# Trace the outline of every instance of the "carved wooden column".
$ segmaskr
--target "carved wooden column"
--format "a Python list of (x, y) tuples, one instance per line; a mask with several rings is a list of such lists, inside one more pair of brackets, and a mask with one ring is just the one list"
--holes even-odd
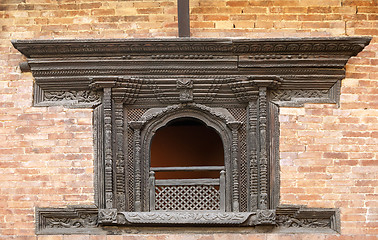
[(134, 121), (129, 123), (134, 132), (134, 150), (135, 182), (135, 211), (138, 212), (142, 211), (142, 196), (141, 183), (142, 179), (141, 172), (141, 159), (140, 155), (141, 149), (141, 134), (140, 136), (142, 125), (143, 127), (143, 122), (138, 121)]
[(238, 130), (241, 126), (241, 122), (231, 122), (227, 124), (232, 131), (232, 147), (231, 151), (232, 171), (232, 208), (233, 212), (239, 212), (239, 157), (238, 136)]
[(247, 148), (249, 160), (249, 204), (248, 208), (250, 211), (254, 211), (257, 209), (258, 201), (258, 191), (259, 187), (258, 185), (259, 181), (258, 176), (257, 148), (257, 141), (256, 143), (257, 135), (257, 100), (251, 100), (248, 105), (247, 119), (248, 119), (247, 125), (248, 133), (248, 140), (247, 138), (248, 143)]
[(124, 211), (126, 210), (126, 197), (125, 193), (126, 189), (125, 178), (125, 164), (123, 144), (124, 144), (124, 119), (123, 115), (124, 113), (123, 99), (115, 98), (115, 105), (114, 109), (115, 115), (115, 127), (116, 149), (116, 160), (115, 169), (116, 177), (115, 175), (116, 181), (116, 186), (117, 200), (116, 198), (117, 205), (117, 209)]
[(258, 122), (258, 128), (257, 132), (258, 136), (258, 144), (257, 151), (258, 155), (257, 159), (259, 179), (258, 190), (258, 209), (265, 210), (270, 208), (269, 203), (269, 191), (270, 179), (269, 172), (268, 143), (268, 132), (267, 128), (268, 120), (268, 103), (267, 94), (268, 88), (273, 88), (281, 84), (282, 78), (275, 76), (259, 76), (255, 77), (251, 77), (253, 84), (257, 86), (259, 91), (258, 106), (257, 105), (258, 111)]
[(260, 181), (259, 188), (260, 192), (259, 197), (259, 209), (268, 209), (268, 168), (267, 145), (267, 114), (267, 87), (259, 87), (259, 132), (260, 142), (259, 149), (259, 171)]
[(104, 132), (105, 138), (104, 142), (105, 154), (105, 200), (106, 204), (105, 205), (108, 210), (114, 207), (113, 204), (113, 163), (112, 140), (112, 101), (111, 97), (112, 93), (111, 94), (112, 88), (104, 88), (104, 97), (103, 101), (104, 107)]
[(95, 203), (99, 209), (105, 209), (105, 199), (104, 178), (105, 174), (104, 173), (105, 168), (104, 167), (104, 120), (103, 104), (95, 108), (93, 112), (93, 117), (94, 121), (93, 128), (94, 136), (93, 134), (94, 140), (94, 166), (95, 180), (94, 184), (95, 190)]
[(113, 88), (115, 85), (115, 79), (112, 77), (109, 78), (103, 77), (99, 78), (91, 78), (91, 83), (90, 85), (91, 89), (103, 89), (103, 100), (102, 98), (103, 106), (102, 112), (103, 114), (103, 121), (101, 121), (103, 125), (103, 153), (99, 155), (103, 155), (103, 164), (99, 164), (105, 167), (103, 171), (98, 171), (99, 173), (103, 173), (104, 185), (104, 198), (105, 204), (104, 208), (100, 208), (98, 212), (98, 222), (102, 224), (112, 223), (116, 222), (117, 209), (115, 196), (116, 192), (114, 186), (114, 171), (113, 146), (114, 136), (113, 134), (115, 129), (113, 125), (114, 117), (113, 113), (115, 106), (113, 103), (114, 97), (113, 92)]

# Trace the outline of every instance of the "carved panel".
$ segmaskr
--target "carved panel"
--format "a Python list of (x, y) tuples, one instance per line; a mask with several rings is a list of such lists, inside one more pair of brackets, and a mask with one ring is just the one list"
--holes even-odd
[(101, 224), (109, 224), (116, 223), (117, 221), (117, 216), (118, 210), (116, 209), (99, 209), (98, 214), (98, 222)]
[(129, 127), (128, 123), (130, 122), (139, 120), (142, 116), (145, 113), (146, 109), (141, 109), (127, 108), (125, 109), (127, 117), (126, 125), (127, 131), (127, 148), (126, 171), (126, 184), (127, 208), (126, 206), (127, 211), (134, 211), (135, 194), (135, 190), (134, 186), (135, 182), (134, 171), (134, 157), (133, 153), (134, 153), (133, 149), (134, 147), (133, 142), (133, 138), (134, 134), (132, 129)]
[(179, 95), (180, 102), (189, 102), (193, 101), (193, 80), (189, 79), (178, 79), (177, 82), (177, 89), (179, 90), (180, 96)]
[(116, 199), (117, 209), (124, 211), (126, 210), (126, 184), (125, 167), (124, 144), (124, 111), (123, 113), (124, 107), (123, 102), (116, 101), (114, 109), (115, 121), (115, 130), (116, 148), (115, 146), (116, 152), (115, 166), (116, 190)]
[(102, 93), (98, 91), (87, 90), (75, 91), (44, 91), (40, 89), (38, 85), (35, 85), (34, 96), (34, 106), (57, 106), (62, 105), (68, 107), (93, 107), (101, 104), (102, 98)]
[(75, 233), (83, 233), (96, 232), (98, 225), (98, 212), (96, 208), (92, 207), (84, 207), (69, 208), (65, 209), (61, 208), (36, 208), (36, 234), (52, 234)]
[[(240, 211), (242, 212), (246, 212), (247, 210), (248, 195), (247, 192), (248, 187), (247, 164), (247, 153), (246, 130), (246, 124), (242, 124), (240, 128), (239, 129), (239, 138), (240, 158), (240, 162), (239, 166), (240, 170), (239, 184), (240, 192), (239, 196), (240, 202)], [(237, 121), (245, 123), (246, 121), (246, 109), (244, 108), (229, 108), (228, 110), (235, 119)]]
[(234, 213), (230, 212), (226, 213), (212, 212), (191, 212), (166, 212), (161, 213), (157, 212), (147, 213), (142, 212), (138, 213), (122, 213), (128, 223), (136, 223), (140, 224), (142, 223), (146, 224), (149, 223), (170, 225), (187, 224), (203, 225), (204, 224), (212, 224), (216, 223), (220, 225), (239, 225), (247, 221), (250, 216), (255, 213)]

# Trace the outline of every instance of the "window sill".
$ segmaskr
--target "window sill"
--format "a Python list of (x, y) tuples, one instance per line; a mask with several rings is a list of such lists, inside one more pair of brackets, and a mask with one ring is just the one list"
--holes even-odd
[(41, 235), (62, 234), (120, 234), (137, 231), (144, 231), (151, 232), (155, 231), (164, 232), (164, 227), (169, 227), (170, 231), (174, 228), (179, 232), (191, 230), (195, 232), (196, 227), (201, 226), (201, 232), (204, 227), (217, 231), (228, 232), (241, 232), (246, 231), (251, 232), (255, 231), (269, 233), (333, 233), (340, 232), (340, 218), (338, 209), (308, 208), (304, 206), (292, 205), (281, 205), (275, 210), (260, 210), (256, 212), (204, 212), (198, 211), (184, 212), (118, 212), (114, 209), (98, 209), (92, 206), (73, 206), (66, 208), (36, 208), (36, 218), (37, 226), (36, 233)]

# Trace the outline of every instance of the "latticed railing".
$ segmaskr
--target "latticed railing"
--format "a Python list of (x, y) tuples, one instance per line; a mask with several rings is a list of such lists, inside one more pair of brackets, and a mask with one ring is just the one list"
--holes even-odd
[[(149, 179), (150, 199), (150, 211), (181, 211), (185, 210), (204, 211), (225, 211), (225, 174), (224, 167), (220, 166), (202, 166), (200, 167), (165, 167), (151, 168)], [(192, 179), (155, 179), (155, 172), (161, 172), (164, 171), (220, 171), (220, 177), (215, 179), (210, 178)]]

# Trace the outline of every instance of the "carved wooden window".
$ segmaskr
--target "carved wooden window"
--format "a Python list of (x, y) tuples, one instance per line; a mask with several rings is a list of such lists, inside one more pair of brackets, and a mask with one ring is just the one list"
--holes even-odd
[(225, 211), (226, 202), (226, 198), (224, 149), (222, 141), (216, 130), (206, 126), (206, 124), (193, 118), (180, 118), (170, 122), (165, 126), (157, 130), (154, 135), (150, 145), (150, 160), (148, 185), (149, 199), (149, 211)]
[[(94, 207), (58, 208), (37, 208), (37, 232), (41, 234), (101, 232), (109, 225), (192, 225), (245, 226), (272, 225), (281, 228), (319, 229), (326, 231), (339, 229), (337, 209), (313, 209), (300, 206), (283, 206), (279, 204), (279, 154), (278, 143), (279, 131), (278, 118), (279, 106), (300, 106), (306, 102), (338, 103), (340, 83), (344, 76), (344, 66), (349, 57), (358, 53), (371, 40), (367, 38), (317, 38), (313, 39), (168, 39), (120, 40), (48, 40), (14, 41), (14, 46), (28, 58), (28, 62), (20, 65), (24, 71), (30, 70), (35, 78), (34, 106), (68, 105), (75, 107), (94, 107), (96, 201)], [(212, 165), (201, 164), (168, 166), (151, 166), (151, 143), (156, 133), (182, 121), (196, 123), (215, 132), (221, 140), (223, 149), (223, 163)], [(211, 178), (160, 179), (159, 172), (180, 171), (207, 171), (214, 172)]]

